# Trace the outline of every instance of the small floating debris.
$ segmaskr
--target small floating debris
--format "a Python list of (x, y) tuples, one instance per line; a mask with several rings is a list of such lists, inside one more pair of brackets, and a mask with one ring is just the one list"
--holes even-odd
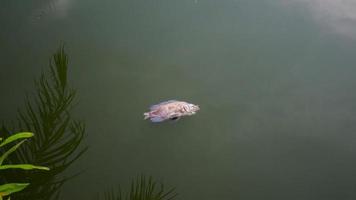
[(170, 101), (165, 101), (150, 107), (150, 111), (144, 113), (144, 120), (149, 119), (153, 122), (162, 122), (166, 120), (179, 120), (181, 117), (186, 116), (194, 115), (200, 109), (198, 105), (196, 105), (182, 101), (172, 100), (168, 100)]

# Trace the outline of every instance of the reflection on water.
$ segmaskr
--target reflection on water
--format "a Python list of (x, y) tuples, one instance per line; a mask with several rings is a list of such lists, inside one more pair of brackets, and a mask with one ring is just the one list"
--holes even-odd
[(294, 4), (300, 4), (308, 8), (311, 12), (315, 20), (323, 24), (327, 25), (337, 32), (356, 39), (356, 1), (352, 0), (280, 0), (287, 5)]
[(47, 1), (42, 1), (38, 6), (33, 8), (29, 18), (30, 18), (30, 21), (34, 23), (38, 23), (39, 20), (45, 20), (46, 18), (55, 19), (57, 20), (62, 19), (68, 16), (68, 13), (73, 2), (73, 0), (49, 0)]

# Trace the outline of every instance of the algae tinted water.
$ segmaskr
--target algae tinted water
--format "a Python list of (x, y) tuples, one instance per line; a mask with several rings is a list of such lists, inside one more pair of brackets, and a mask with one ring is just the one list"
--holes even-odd
[[(48, 58), (63, 40), (70, 57), (70, 78), (80, 97), (76, 109), (76, 117), (85, 120), (87, 125), (87, 137), (84, 142), (89, 146), (89, 150), (71, 169), (68, 175), (83, 170), (82, 174), (66, 184), (62, 192), (62, 199), (87, 199), (115, 185), (127, 185), (130, 179), (138, 174), (148, 174), (176, 188), (180, 199), (188, 200), (283, 199), (356, 199), (355, 167), (356, 95), (354, 88), (356, 81), (356, 29), (356, 8), (352, 0), (338, 1), (269, 0), (265, 2), (229, 0), (185, 0), (179, 1), (145, 0), (100, 1), (66, 0), (48, 1), (40, 0), (25, 2), (1, 1), (0, 11), (1, 99), (1, 120), (15, 119), (17, 107), (21, 106), (25, 92), (33, 89), (32, 82), (48, 64)], [(185, 100), (200, 105), (201, 110), (194, 116), (182, 119), (175, 123), (152, 124), (143, 120), (142, 114), (151, 105), (167, 99)]]

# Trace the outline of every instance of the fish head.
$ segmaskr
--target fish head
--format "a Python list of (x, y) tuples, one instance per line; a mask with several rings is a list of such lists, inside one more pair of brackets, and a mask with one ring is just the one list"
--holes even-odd
[(192, 104), (188, 104), (190, 111), (195, 113), (196, 111), (200, 110), (200, 107), (197, 105)]

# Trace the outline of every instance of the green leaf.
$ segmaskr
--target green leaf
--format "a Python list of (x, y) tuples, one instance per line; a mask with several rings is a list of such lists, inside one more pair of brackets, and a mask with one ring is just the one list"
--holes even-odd
[(48, 170), (46, 171), (51, 170), (47, 167), (41, 166), (37, 166), (29, 164), (18, 164), (14, 165), (4, 165), (0, 166), (0, 170), (9, 169), (16, 169), (31, 170), (35, 169), (44, 170)]
[[(18, 133), (11, 136), (5, 139), (0, 145), (0, 147), (1, 147), (16, 140), (25, 138), (29, 138), (34, 136), (34, 134), (30, 132), (20, 132), (22, 133)], [(1, 142), (1, 138), (0, 140)]]
[(170, 190), (165, 189), (163, 184), (158, 184), (158, 182), (154, 181), (152, 177), (146, 178), (143, 174), (142, 176), (137, 178), (137, 179), (132, 181), (130, 190), (125, 193), (122, 193), (120, 189), (116, 192), (113, 190), (109, 191), (104, 194), (104, 199), (107, 200), (161, 200), (172, 200), (176, 198), (177, 194), (174, 188), (168, 189)]
[(29, 184), (30, 183), (10, 183), (8, 184), (0, 185), (0, 196), (7, 196), (15, 192), (18, 192), (26, 188)]
[(4, 160), (5, 159), (13, 152), (24, 142), (27, 140), (24, 140), (18, 143), (12, 147), (7, 151), (0, 157), (0, 166), (1, 166)]

